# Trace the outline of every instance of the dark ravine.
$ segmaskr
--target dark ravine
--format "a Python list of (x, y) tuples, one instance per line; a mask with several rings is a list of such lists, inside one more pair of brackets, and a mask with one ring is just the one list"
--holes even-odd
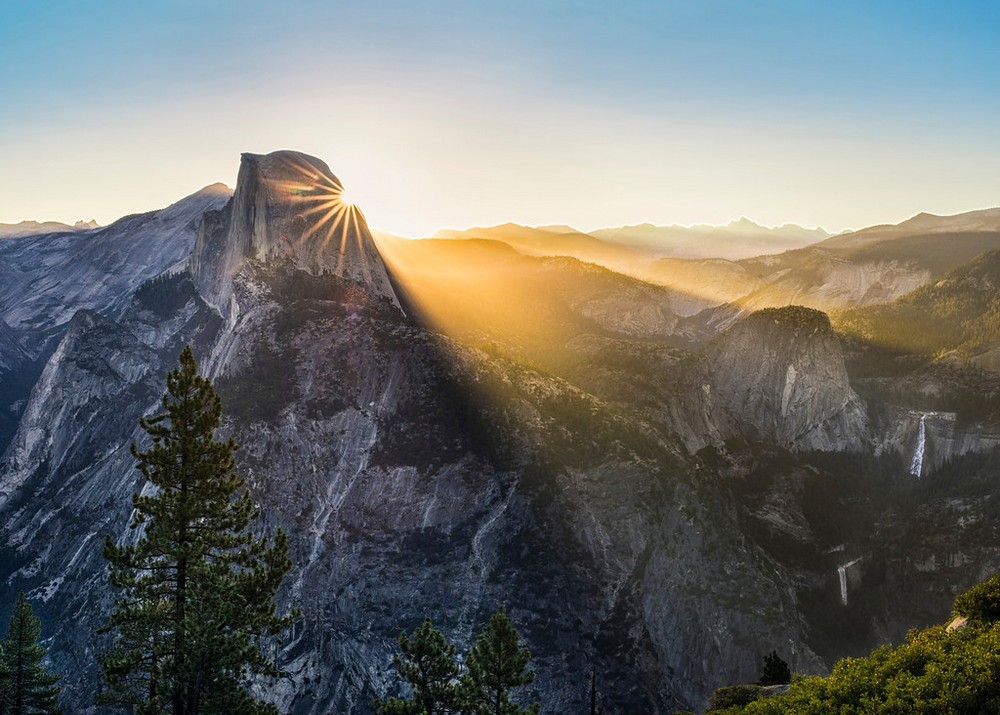
[[(99, 680), (94, 655), (110, 597), (99, 547), (105, 533), (125, 539), (132, 492), (143, 488), (127, 447), (142, 436), (137, 417), (154, 409), (181, 346), (190, 343), (225, 400), (225, 433), (240, 443), (239, 464), (270, 528), (288, 530), (295, 566), (279, 596), (282, 606), (298, 605), (304, 614), (277, 656), (291, 677), (258, 687), (286, 713), (368, 713), (373, 699), (394, 689), (390, 660), (397, 634), (427, 616), (464, 647), (501, 601), (532, 649), (539, 678), (528, 694), (552, 712), (583, 712), (594, 667), (603, 711), (664, 713), (703, 705), (715, 686), (756, 678), (760, 656), (776, 647), (797, 671), (822, 672), (832, 657), (897, 631), (915, 604), (898, 595), (900, 582), (941, 595), (952, 586), (905, 560), (906, 518), (891, 496), (910, 487), (897, 477), (913, 437), (911, 422), (892, 430), (872, 421), (848, 379), (839, 341), (822, 313), (790, 309), (748, 317), (698, 350), (658, 289), (565, 259), (528, 259), (529, 275), (592, 289), (543, 303), (567, 323), (566, 359), (524, 361), (504, 332), (473, 340), (444, 338), (408, 314), (360, 212), (337, 206), (340, 183), (320, 160), (292, 152), (244, 156), (235, 192), (223, 207), (220, 190), (203, 197), (195, 226), (187, 210), (149, 215), (163, 241), (153, 272), (130, 277), (69, 273), (65, 279), (85, 281), (51, 316), (48, 302), (3, 302), (0, 347), (10, 374), (23, 374), (28, 344), (52, 343), (51, 353), (17, 414), (16, 431), (0, 465), (0, 611), (25, 589), (45, 622), (54, 667), (65, 675), (67, 704), (86, 713)], [(948, 547), (940, 534), (923, 534), (935, 564), (964, 562), (985, 570), (996, 551)], [(841, 611), (836, 568), (847, 557), (862, 559), (851, 575), (853, 612)], [(984, 428), (970, 433), (955, 454), (990, 448)], [(95, 240), (140, 242), (133, 221)], [(945, 448), (938, 421), (928, 428), (928, 455)], [(884, 529), (851, 535), (861, 522), (882, 519)], [(828, 623), (832, 612), (854, 629), (845, 637)], [(26, 262), (33, 248), (27, 243), (9, 249)], [(759, 384), (750, 401), (739, 387)], [(927, 493), (927, 508), (947, 497)]]

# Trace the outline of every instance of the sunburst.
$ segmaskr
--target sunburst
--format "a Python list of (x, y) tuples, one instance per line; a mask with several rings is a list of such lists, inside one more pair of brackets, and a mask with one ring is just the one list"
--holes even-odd
[(364, 220), (363, 214), (338, 180), (302, 160), (288, 159), (286, 164), (295, 178), (277, 182), (277, 187), (291, 203), (301, 206), (300, 216), (307, 220), (307, 228), (298, 239), (301, 243), (319, 238), (321, 242), (320, 251), (324, 251), (340, 230), (340, 243), (335, 273), (341, 277), (344, 267), (344, 259), (349, 235), (354, 235), (364, 277), (368, 281), (370, 275), (367, 257), (362, 241), (361, 224)]

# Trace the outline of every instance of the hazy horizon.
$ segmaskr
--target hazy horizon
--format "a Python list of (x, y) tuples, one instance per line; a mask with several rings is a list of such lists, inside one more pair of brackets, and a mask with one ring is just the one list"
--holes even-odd
[(59, 1), (4, 9), (0, 26), (0, 90), (5, 98), (0, 135), (0, 222), (111, 220), (167, 205), (206, 184), (235, 182), (239, 154), (290, 148), (324, 159), (352, 193), (374, 227), (405, 236), (429, 236), (439, 229), (513, 222), (532, 226), (564, 223), (583, 229), (639, 224), (722, 225), (743, 215), (762, 225), (820, 226), (830, 233), (904, 220), (920, 212), (948, 215), (1000, 205), (1000, 135), (1000, 50), (991, 31), (1000, 20), (1000, 8), (990, 4), (841, 3), (835, 6), (777, 2), (749, 6), (736, 2), (591, 4), (514, 2), (491, 8), (454, 2), (337, 4), (256, 2), (107, 4), (92, 8)]
[[(447, 231), (460, 232), (467, 232), (479, 229), (493, 229), (508, 225), (516, 225), (539, 230), (559, 228), (569, 228), (585, 234), (603, 230), (628, 228), (642, 226), (652, 226), (659, 228), (695, 229), (704, 228), (725, 228), (747, 220), (763, 229), (774, 230), (789, 226), (795, 226), (810, 232), (822, 231), (831, 236), (864, 228), (869, 226), (853, 226), (836, 231), (832, 231), (823, 226), (814, 226), (804, 225), (794, 221), (787, 221), (771, 225), (758, 221), (752, 216), (741, 215), (716, 223), (698, 222), (686, 224), (674, 223), (654, 223), (642, 220), (619, 225), (607, 224), (597, 224), (590, 226), (577, 226), (564, 222), (530, 225), (511, 221), (489, 224), (481, 222), (463, 226), (438, 226), (425, 234), (413, 235), (394, 232), (383, 229), (366, 216), (367, 222), (372, 229), (380, 233), (392, 235), (401, 238), (432, 238), (438, 233)], [(58, 223), (70, 226), (75, 224), (96, 221), (98, 228), (103, 228), (127, 216), (161, 210), (174, 203), (215, 185), (224, 184), (229, 191), (233, 191), (233, 187), (223, 182), (214, 182), (177, 198), (175, 202), (156, 207), (136, 208), (103, 222), (92, 217), (71, 219), (42, 217), (28, 217), (13, 221), (0, 221), (0, 225), (13, 226), (23, 223), (35, 223), (39, 224)], [(365, 207), (359, 201), (358, 207), (363, 213)], [(970, 211), (993, 208), (995, 207), (981, 207)], [(889, 224), (887, 220), (874, 225)]]
[[(743, 221), (748, 221), (764, 229), (775, 230), (792, 225), (810, 232), (824, 231), (829, 237), (877, 226), (897, 224), (924, 213), (940, 216), (949, 216), (985, 210), (1000, 209), (1000, 201), (995, 205), (974, 207), (952, 213), (938, 213), (922, 210), (916, 210), (897, 219), (877, 221), (864, 225), (848, 226), (834, 230), (822, 225), (811, 225), (792, 220), (770, 223), (757, 220), (754, 216), (744, 214), (717, 222), (697, 221), (690, 223), (668, 222), (657, 222), (637, 220), (622, 224), (600, 223), (587, 226), (581, 226), (557, 220), (546, 223), (530, 224), (509, 220), (502, 220), (496, 223), (480, 222), (462, 226), (450, 225), (438, 226), (425, 233), (415, 234), (384, 229), (366, 215), (366, 220), (373, 231), (402, 238), (432, 238), (438, 233), (451, 231), (460, 233), (481, 229), (491, 229), (510, 224), (541, 230), (558, 227), (569, 228), (586, 234), (606, 230), (645, 226), (660, 228), (694, 229), (703, 228), (725, 228)], [(59, 223), (71, 226), (78, 223), (96, 222), (99, 228), (103, 228), (127, 216), (158, 211), (212, 186), (223, 185), (232, 193), (235, 177), (231, 184), (223, 181), (212, 182), (200, 188), (177, 197), (168, 203), (159, 206), (131, 209), (106, 221), (99, 220), (94, 217), (54, 218), (47, 216), (26, 217), (16, 220), (0, 221), (0, 225), (12, 226), (22, 223)], [(363, 214), (366, 208), (360, 198), (356, 204)]]

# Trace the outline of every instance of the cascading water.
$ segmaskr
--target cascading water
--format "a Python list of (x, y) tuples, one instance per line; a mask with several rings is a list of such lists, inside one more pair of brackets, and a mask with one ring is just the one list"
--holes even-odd
[(910, 470), (910, 474), (919, 478), (921, 475), (924, 455), (926, 435), (926, 430), (925, 426), (926, 414), (921, 416), (919, 424), (917, 443), (912, 460)]
[(861, 560), (860, 557), (837, 567), (841, 599), (844, 606), (848, 605), (847, 571), (846, 570)]

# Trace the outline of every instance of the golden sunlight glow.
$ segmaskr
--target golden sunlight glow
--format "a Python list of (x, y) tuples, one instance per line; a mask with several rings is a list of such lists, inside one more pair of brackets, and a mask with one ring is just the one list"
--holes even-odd
[[(469, 302), (461, 297), (476, 294), (480, 287), (490, 284), (500, 269), (501, 262), (509, 258), (565, 256), (670, 290), (663, 298), (683, 315), (690, 315), (705, 308), (733, 301), (762, 287), (762, 280), (734, 261), (679, 258), (659, 258), (644, 251), (602, 242), (586, 234), (510, 225), (448, 233), (446, 240), (425, 239), (413, 242), (381, 241), (380, 247), (384, 259), (394, 266), (404, 282), (413, 283), (414, 299), (424, 299), (426, 312), (432, 316), (457, 310), (453, 302)], [(492, 292), (509, 297), (527, 279), (520, 271), (503, 277), (509, 283), (492, 285)], [(470, 272), (471, 285), (447, 298), (440, 296), (446, 285), (463, 272)], [(783, 293), (761, 297), (762, 304), (753, 307), (785, 305), (792, 301), (793, 295)], [(526, 302), (511, 309), (512, 314), (520, 310), (528, 314), (535, 312), (531, 307), (529, 290)], [(435, 288), (418, 285), (419, 281), (430, 281)], [(452, 329), (442, 328), (453, 335)]]
[(298, 240), (303, 243), (319, 238), (322, 251), (339, 234), (339, 252), (335, 270), (337, 276), (342, 276), (345, 266), (345, 256), (351, 247), (348, 242), (353, 241), (356, 247), (356, 254), (365, 280), (370, 279), (370, 271), (362, 237), (362, 226), (366, 225), (360, 209), (353, 203), (338, 179), (299, 159), (287, 159), (286, 166), (294, 178), (277, 182), (276, 188), (285, 195), (290, 202), (301, 206), (300, 216), (307, 220), (308, 227)]

